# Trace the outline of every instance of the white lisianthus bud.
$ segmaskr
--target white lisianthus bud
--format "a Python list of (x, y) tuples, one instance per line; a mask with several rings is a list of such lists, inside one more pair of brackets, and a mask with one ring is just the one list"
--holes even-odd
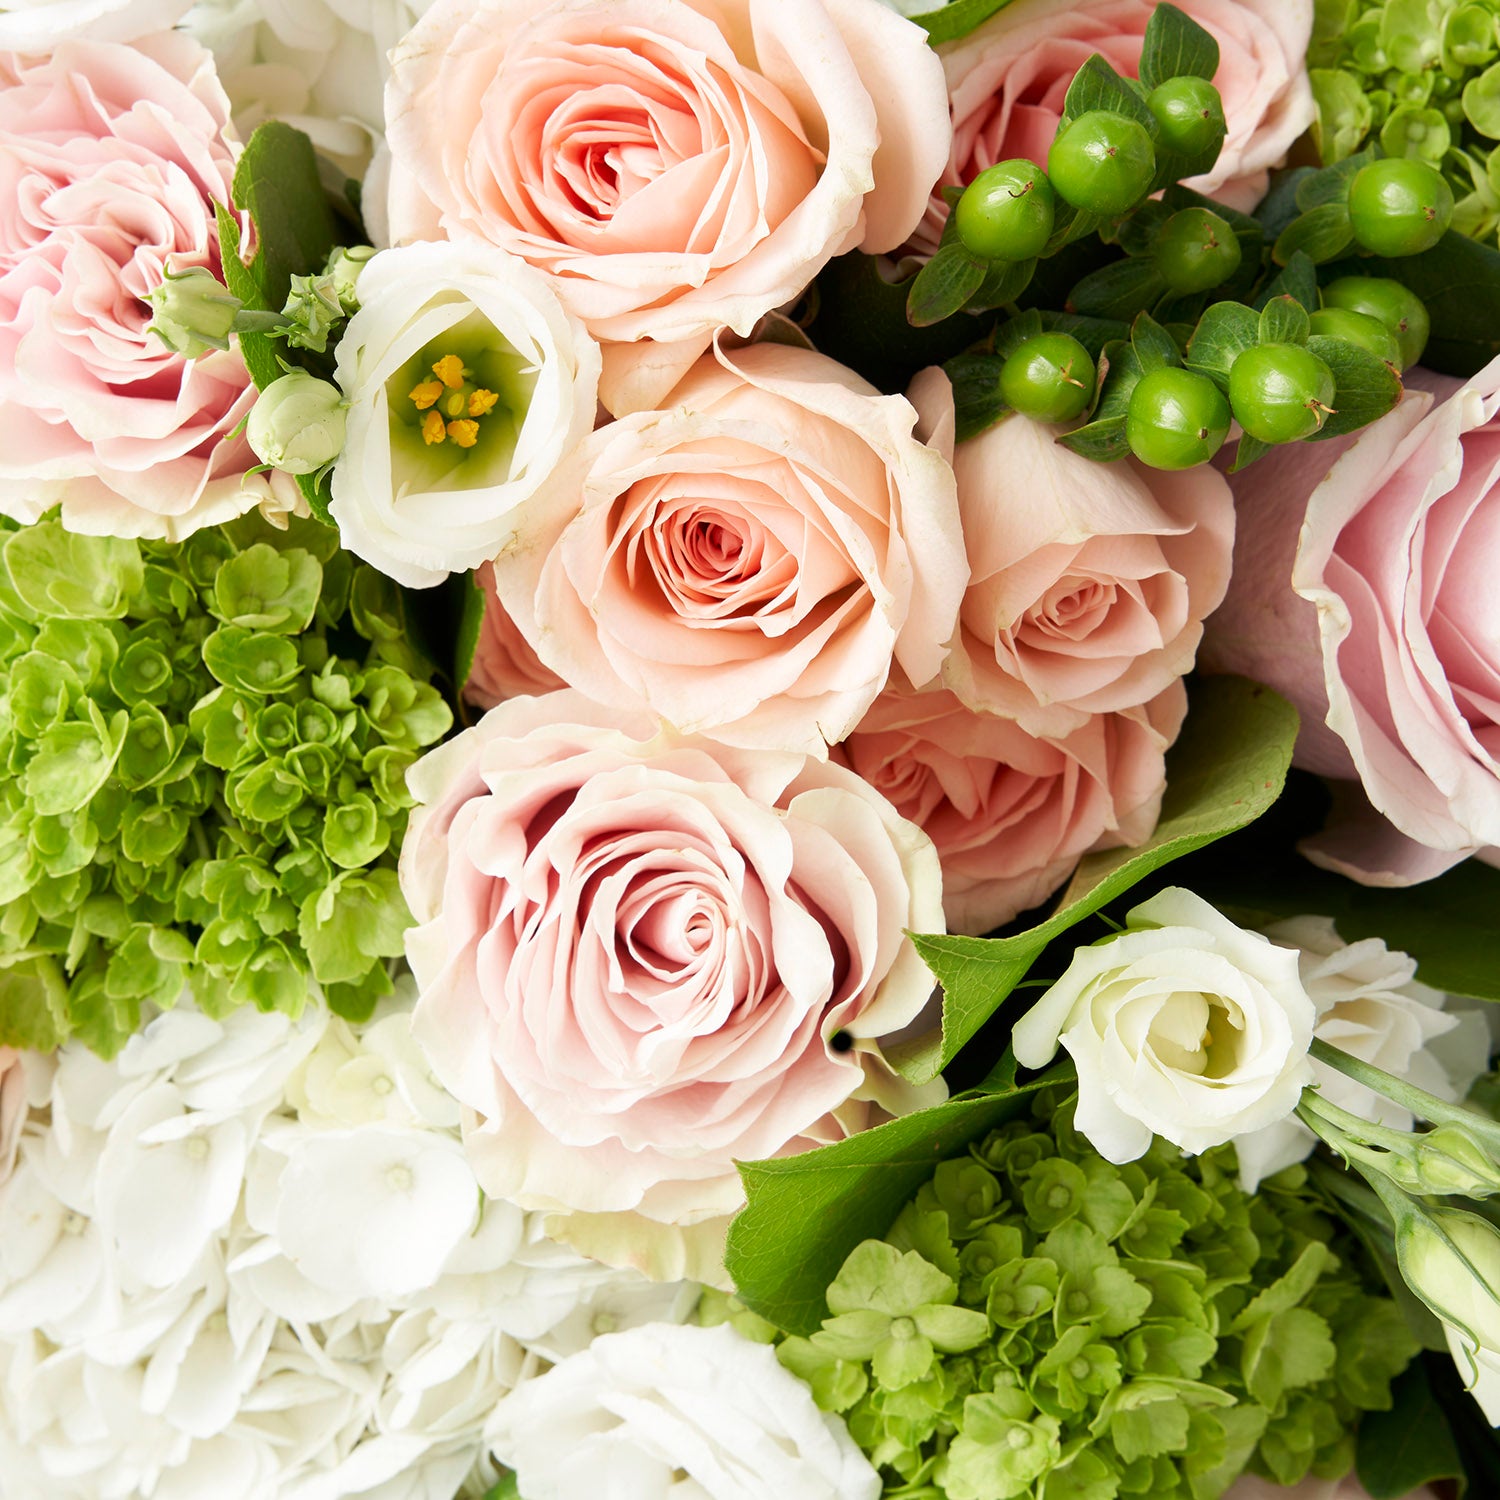
[(263, 463), (295, 475), (313, 474), (337, 458), (344, 446), (347, 404), (337, 387), (306, 372), (294, 369), (261, 391), (250, 413), (246, 433), (250, 446)]
[(1014, 1027), (1012, 1042), (1017, 1060), (1035, 1069), (1049, 1062), (1060, 1045), (1072, 1055), (1078, 1075), (1077, 1127), (1107, 1159), (1119, 1163), (1142, 1156), (1155, 1133), (1190, 1152), (1200, 1152), (1290, 1115), (1312, 1073), (1307, 1057), (1315, 1009), (1299, 977), (1296, 953), (1234, 925), (1194, 893), (1169, 887), (1129, 912), (1126, 931), (1075, 953), (1069, 968)]
[(147, 293), (146, 299), (153, 308), (154, 316), (150, 329), (170, 351), (189, 359), (196, 359), (213, 350), (227, 350), (235, 319), (243, 304), (206, 267), (190, 267), (180, 271), (166, 270), (162, 281)]
[(348, 247), (339, 246), (329, 253), (323, 273), (331, 279), (334, 290), (346, 313), (357, 311), (359, 306), (358, 283), (365, 266), (378, 253), (371, 245), (356, 245)]
[[(1476, 1213), (1445, 1207), (1426, 1208), (1371, 1179), (1395, 1221), (1395, 1242), (1399, 1267), (1409, 1287), (1445, 1324), (1454, 1327), (1468, 1341), (1493, 1355), (1500, 1355), (1500, 1230)], [(1465, 1372), (1467, 1383), (1472, 1383), (1472, 1372)]]

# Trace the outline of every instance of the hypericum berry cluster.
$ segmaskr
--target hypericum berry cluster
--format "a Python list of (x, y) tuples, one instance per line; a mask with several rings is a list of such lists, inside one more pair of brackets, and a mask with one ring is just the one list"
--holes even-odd
[(1389, 1383), (1417, 1350), (1396, 1305), (1360, 1266), (1358, 1244), (1323, 1213), (1299, 1166), (1268, 1179), (1253, 1198), (1237, 1187), (1232, 1146), (1187, 1159), (1160, 1141), (1138, 1162), (1114, 1167), (1072, 1129), (1073, 1103), (1043, 1094), (1029, 1118), (1013, 1122), (939, 1168), (881, 1241), (865, 1241), (852, 1252), (827, 1293), (831, 1315), (810, 1339), (790, 1338), (778, 1347), (783, 1363), (808, 1380), (821, 1406), (844, 1413), (851, 1433), (886, 1479), (888, 1492), (960, 1500), (999, 1500), (1026, 1495), (1093, 1497), (1138, 1495), (1170, 1500), (1221, 1494), (1246, 1468), (1285, 1485), (1348, 1471), (1360, 1414), (1390, 1406)]
[(187, 984), (203, 1010), (217, 1017), (242, 1004), (297, 1014), (316, 979), (335, 1009), (361, 1017), (390, 986), (384, 961), (401, 953), (408, 917), (394, 867), (409, 808), (405, 768), (451, 727), (451, 711), (430, 683), (431, 667), (406, 644), (402, 599), (394, 584), (338, 549), (335, 532), (310, 520), (279, 531), (253, 516), (175, 543), (74, 535), (52, 519), (0, 535), (0, 752), (7, 774), (0, 796), (0, 984), (0, 1042), (49, 1049), (72, 1033), (108, 1056), (138, 1027), (143, 1001), (170, 1007)]

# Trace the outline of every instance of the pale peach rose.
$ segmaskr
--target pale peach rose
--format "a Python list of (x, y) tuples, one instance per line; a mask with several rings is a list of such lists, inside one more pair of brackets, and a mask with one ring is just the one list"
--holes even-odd
[(1228, 596), (1205, 641), (1204, 665), (1256, 677), (1293, 700), (1302, 716), (1294, 763), (1336, 780), (1338, 814), (1326, 832), (1305, 847), (1314, 860), (1370, 884), (1405, 885), (1433, 877), (1471, 854), (1500, 860), (1500, 593), (1494, 582), (1500, 552), (1500, 359), (1465, 383), (1424, 372), (1409, 372), (1407, 393), (1396, 410), (1352, 437), (1279, 449), (1231, 479), (1245, 524)]
[(228, 204), (237, 147), (228, 129), (228, 105), (206, 50), (182, 34), (163, 33), (132, 46), (72, 41), (37, 59), (0, 55), (0, 158), (7, 164), (0, 224), (0, 513), (29, 523), (60, 502), (65, 525), (86, 533), (178, 538), (261, 505), (280, 511), (301, 504), (289, 478), (245, 474), (257, 462), (239, 430), (256, 394), (238, 351), (212, 352), (192, 362), (170, 352), (148, 328), (153, 311), (142, 299), (168, 268), (220, 265), (214, 208)]
[[(1235, 521), (1230, 487), (1207, 466), (1175, 473), (1147, 469), (1129, 457), (1106, 466), (1078, 456), (1056, 442), (1057, 430), (1013, 414), (953, 452), (961, 518), (971, 571), (954, 646), (944, 666), (943, 680), (968, 707), (1016, 719), (1030, 734), (1064, 737), (1094, 714), (1134, 708), (1155, 698), (1193, 666), (1205, 616), (1218, 605), (1227, 587)], [(941, 370), (921, 371), (910, 393), (928, 428), (945, 434), (951, 426), (952, 390)]]
[(9, 1047), (0, 1047), (0, 1185), (7, 1180), (13, 1168), (28, 1107), (26, 1078), (23, 1054)]
[(628, 1214), (615, 1253), (677, 1276), (687, 1267), (661, 1248), (679, 1230), (720, 1222), (744, 1203), (734, 1162), (799, 1151), (869, 1124), (871, 1101), (904, 1097), (880, 1053), (879, 1039), (911, 1025), (927, 1006), (933, 981), (903, 931), (941, 930), (940, 869), (930, 841), (857, 776), (834, 764), (780, 751), (743, 751), (673, 734), (644, 712), (611, 710), (570, 691), (507, 701), (413, 767), (409, 782), (418, 802), (400, 859), (401, 886), (415, 918), (406, 949), (420, 991), (413, 1028), (440, 1080), (468, 1109), (464, 1142), (486, 1191), (534, 1210), (598, 1221)]
[(386, 107), (392, 162), (387, 227), (394, 241), (472, 234), (512, 252), (552, 275), (566, 304), (607, 347), (602, 398), (616, 415), (656, 404), (722, 327), (747, 336), (763, 313), (797, 296), (832, 256), (860, 246), (875, 253), (898, 247), (919, 223), (950, 146), (942, 68), (920, 29), (871, 0), (439, 0), (395, 51)]
[(680, 729), (742, 744), (819, 753), (854, 727), (887, 680), (893, 660), (919, 686), (938, 675), (967, 575), (950, 466), (912, 433), (917, 413), (901, 396), (884, 396), (834, 361), (810, 351), (766, 343), (699, 361), (661, 411), (637, 413), (595, 431), (533, 501), (537, 525), (494, 561), (498, 595), (544, 664), (597, 701), (649, 709)]
[(944, 905), (950, 931), (980, 935), (1040, 903), (1066, 881), (1085, 851), (1142, 843), (1154, 830), (1165, 785), (1164, 753), (1179, 731), (1186, 712), (1186, 689), (1176, 680), (1146, 706), (1094, 716), (1060, 740), (1037, 739), (1011, 720), (974, 712), (944, 689), (913, 693), (902, 685), (887, 688), (837, 754), (934, 840), (943, 869)]
[(512, 697), (545, 693), (565, 686), (561, 679), (541, 662), (497, 596), (492, 565), (487, 562), (475, 571), (475, 582), (484, 594), (484, 612), (468, 679), (463, 686), (464, 700), (484, 710)]
[[(1079, 67), (1097, 51), (1123, 76), (1136, 77), (1146, 26), (1155, 8), (1154, 0), (1013, 0), (969, 36), (940, 49), (951, 95), (955, 139), (942, 184), (964, 185), (995, 162), (1023, 156), (1044, 165), (1059, 122), (1067, 89)], [(1269, 172), (1313, 121), (1314, 107), (1304, 61), (1313, 19), (1313, 0), (1181, 0), (1180, 8), (1215, 36), (1222, 52), (1215, 82), (1223, 97), (1228, 134), (1214, 169), (1187, 185), (1248, 212), (1265, 192)], [(935, 247), (948, 208), (936, 193), (915, 244), (928, 253)]]

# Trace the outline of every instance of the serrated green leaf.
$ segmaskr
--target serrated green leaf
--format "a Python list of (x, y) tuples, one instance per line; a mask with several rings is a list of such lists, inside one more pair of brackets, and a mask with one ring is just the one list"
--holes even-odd
[(883, 1235), (905, 1203), (939, 1163), (991, 1129), (1018, 1115), (1032, 1091), (1068, 1074), (1056, 1069), (1022, 1086), (997, 1080), (990, 1092), (971, 1091), (932, 1108), (894, 1120), (840, 1142), (797, 1156), (738, 1164), (748, 1203), (730, 1226), (725, 1262), (740, 1297), (751, 1309), (785, 1331), (806, 1336), (816, 1331), (827, 1312), (825, 1294), (852, 1249), (862, 1241)]
[(1001, 940), (922, 934), (913, 940), (945, 989), (941, 1041), (929, 1038), (892, 1050), (892, 1059), (907, 1078), (925, 1082), (945, 1067), (1009, 995), (1047, 944), (1158, 868), (1253, 821), (1273, 803), (1284, 782), (1298, 723), (1295, 709), (1272, 691), (1242, 678), (1218, 677), (1194, 685), (1190, 712), (1182, 734), (1168, 756), (1166, 793), (1157, 829), (1144, 846), (1089, 855), (1080, 864), (1052, 917), (1032, 928)]
[(1190, 75), (1212, 80), (1218, 68), (1220, 51), (1217, 41), (1211, 34), (1172, 4), (1160, 3), (1155, 8), (1145, 31), (1139, 71), (1140, 81), (1146, 89), (1153, 90), (1162, 82), (1179, 76)]
[(1281, 295), (1271, 299), (1260, 312), (1257, 331), (1258, 342), (1264, 344), (1276, 343), (1305, 344), (1310, 332), (1310, 316), (1298, 301), (1289, 295)]
[(1321, 204), (1301, 214), (1278, 235), (1273, 247), (1273, 257), (1277, 264), (1285, 266), (1294, 254), (1304, 254), (1315, 264), (1327, 263), (1342, 255), (1353, 241), (1352, 223), (1346, 205), (1341, 202)]
[(973, 256), (956, 242), (941, 247), (914, 278), (907, 296), (906, 313), (908, 322), (915, 328), (927, 328), (960, 312), (987, 277), (987, 265)]
[(1307, 348), (1327, 364), (1334, 375), (1336, 386), (1333, 402), (1334, 411), (1309, 441), (1326, 440), (1356, 431), (1383, 416), (1398, 404), (1402, 391), (1401, 380), (1391, 366), (1374, 354), (1346, 340), (1319, 335), (1308, 339)]

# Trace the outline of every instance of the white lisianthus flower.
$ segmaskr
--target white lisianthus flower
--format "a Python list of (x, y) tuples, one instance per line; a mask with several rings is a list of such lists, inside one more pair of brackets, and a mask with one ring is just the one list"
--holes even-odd
[(1014, 1027), (1012, 1046), (1019, 1062), (1040, 1069), (1061, 1046), (1071, 1053), (1078, 1075), (1077, 1127), (1106, 1159), (1120, 1164), (1143, 1155), (1155, 1133), (1194, 1154), (1289, 1116), (1312, 1075), (1307, 1056), (1316, 1012), (1298, 973), (1297, 953), (1235, 925), (1190, 891), (1171, 886), (1130, 911), (1125, 931), (1075, 953), (1069, 968)]
[(0, 51), (35, 55), (51, 52), (60, 42), (76, 38), (98, 43), (131, 42), (170, 27), (187, 12), (193, 0), (5, 0), (0, 7)]
[(583, 1495), (671, 1496), (678, 1500), (875, 1500), (881, 1492), (880, 1478), (853, 1442), (840, 1419), (817, 1409), (808, 1388), (780, 1365), (772, 1348), (746, 1339), (731, 1328), (651, 1324), (604, 1336), (521, 1388), (498, 1407), (488, 1436), (498, 1459), (514, 1470), (526, 1500), (574, 1500)]
[[(1343, 1051), (1449, 1101), (1459, 1098), (1487, 1060), (1488, 1034), (1479, 1018), (1444, 1012), (1444, 994), (1416, 980), (1416, 961), (1375, 938), (1344, 945), (1331, 919), (1303, 915), (1266, 928), (1268, 938), (1297, 952), (1300, 976), (1317, 1012), (1314, 1035)], [(1298, 1119), (1288, 1117), (1236, 1140), (1242, 1187), (1252, 1193), (1263, 1178), (1309, 1155), (1317, 1139)], [(1374, 1123), (1403, 1131), (1413, 1128), (1412, 1113), (1323, 1063), (1312, 1061), (1312, 1080), (1330, 1102)], [(1455, 1078), (1428, 1044), (1462, 1027), (1474, 1068)]]
[(593, 427), (600, 365), (599, 347), (564, 308), (545, 278), (524, 263), (480, 242), (425, 242), (379, 252), (365, 267), (359, 283), (360, 309), (350, 320), (338, 350), (336, 379), (350, 403), (344, 452), (333, 472), (331, 512), (349, 549), (407, 586), (424, 587), (492, 559), (512, 540), (535, 491)]

